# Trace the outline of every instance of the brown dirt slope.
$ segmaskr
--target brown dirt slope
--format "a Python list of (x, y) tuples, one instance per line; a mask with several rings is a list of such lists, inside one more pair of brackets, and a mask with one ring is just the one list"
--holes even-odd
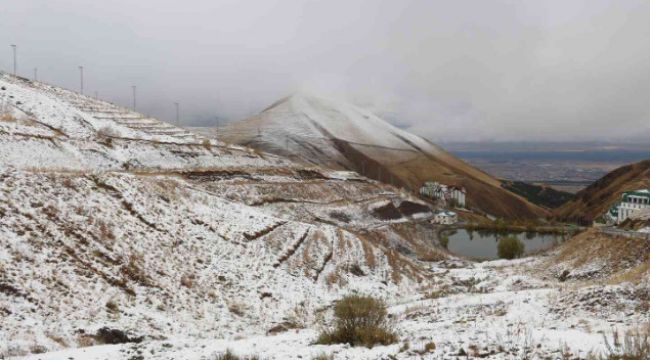
[(603, 214), (619, 199), (622, 192), (642, 188), (650, 188), (650, 160), (646, 160), (641, 162), (621, 167), (611, 172), (588, 187), (577, 193), (574, 199), (557, 209), (554, 216), (560, 220), (588, 224)]
[(646, 279), (650, 271), (650, 240), (609, 235), (593, 228), (575, 236), (557, 248), (548, 259), (548, 269), (557, 276), (564, 274), (565, 279), (608, 279), (613, 282), (631, 281), (635, 282)]

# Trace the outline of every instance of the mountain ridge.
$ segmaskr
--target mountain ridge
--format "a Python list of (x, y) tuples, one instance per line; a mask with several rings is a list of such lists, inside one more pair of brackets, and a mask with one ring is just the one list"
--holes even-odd
[[(257, 115), (228, 125), (218, 130), (218, 136), (228, 142), (246, 145), (287, 157), (293, 160), (338, 169), (353, 170), (373, 179), (406, 187), (416, 192), (423, 182), (431, 180), (466, 187), (470, 204), (475, 208), (498, 217), (521, 218), (532, 219), (547, 216), (547, 210), (532, 204), (522, 197), (503, 189), (499, 180), (455, 157), (430, 141), (394, 126), (368, 111), (353, 105), (322, 98), (300, 94), (281, 99)], [(214, 135), (214, 130), (204, 129), (197, 132), (206, 136)]]
[(620, 195), (625, 191), (629, 191), (644, 188), (650, 188), (650, 159), (635, 163), (623, 166), (616, 169), (610, 172), (586, 188), (578, 192), (573, 200), (563, 205), (554, 212), (554, 217), (564, 221), (577, 222), (584, 225), (589, 225), (596, 219), (603, 214), (620, 199)]

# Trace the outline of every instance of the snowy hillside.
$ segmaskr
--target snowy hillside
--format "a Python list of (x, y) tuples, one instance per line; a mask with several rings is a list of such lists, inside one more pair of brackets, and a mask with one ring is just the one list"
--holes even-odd
[[(430, 208), (408, 195), (355, 174), (310, 168), (244, 147), (224, 145), (120, 107), (56, 87), (3, 74), (0, 78), (0, 315), (0, 357), (96, 344), (100, 328), (118, 329), (135, 338), (158, 339), (179, 336), (202, 338), (225, 338), (247, 334), (264, 334), (274, 327), (305, 326), (314, 320), (314, 309), (326, 307), (343, 294), (356, 290), (384, 297), (408, 296), (424, 283), (425, 269), (412, 258), (435, 251), (426, 241), (424, 232), (402, 232), (402, 225), (430, 217)], [(388, 209), (390, 217), (376, 209)]]
[(224, 147), (214, 141), (203, 139), (189, 132), (118, 106), (56, 87), (0, 73), (0, 126), (0, 160), (4, 166), (74, 170), (102, 170), (195, 168), (215, 166), (289, 166), (288, 162), (275, 158), (263, 159), (250, 150), (237, 147)]
[[(407, 192), (352, 172), (306, 165), (241, 146), (233, 146), (198, 136), (123, 108), (51, 86), (1, 74), (0, 85), (0, 358), (28, 360), (135, 360), (154, 359), (213, 360), (230, 348), (235, 354), (277, 360), (312, 360), (322, 355), (335, 359), (448, 359), (460, 356), (494, 359), (585, 358), (591, 353), (608, 350), (605, 341), (616, 331), (630, 330), (646, 322), (650, 296), (648, 278), (650, 242), (636, 238), (615, 238), (591, 229), (547, 254), (524, 259), (478, 263), (453, 257), (438, 247), (438, 231), (425, 221), (432, 216), (430, 208)], [(331, 323), (333, 304), (350, 293), (368, 294), (384, 300), (399, 342), (370, 349), (345, 345), (314, 345), (319, 330)], [(323, 130), (325, 117), (299, 131), (335, 132), (349, 141), (361, 139), (362, 122), (341, 131), (345, 118)], [(316, 119), (327, 110), (316, 102), (301, 110)], [(385, 134), (377, 134), (373, 141), (389, 141), (399, 151), (414, 152)], [(365, 116), (351, 107), (346, 116)], [(347, 151), (362, 152), (345, 141)], [(366, 162), (379, 152), (364, 154)]]
[[(254, 117), (231, 124), (218, 130), (219, 138), (234, 143), (250, 146), (285, 156), (304, 163), (319, 165), (337, 169), (354, 170), (376, 180), (417, 190), (425, 181), (436, 180), (447, 184), (467, 187), (471, 206), (493, 215), (514, 218), (534, 218), (545, 215), (546, 211), (503, 188), (498, 180), (460, 160), (428, 141), (396, 127), (390, 124), (368, 111), (349, 104), (311, 96), (295, 95), (278, 102)], [(215, 131), (207, 128), (193, 130), (208, 137), (214, 135)]]

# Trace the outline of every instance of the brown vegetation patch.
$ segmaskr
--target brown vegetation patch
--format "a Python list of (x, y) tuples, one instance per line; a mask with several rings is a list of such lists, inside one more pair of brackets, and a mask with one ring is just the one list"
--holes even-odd
[(402, 215), (398, 209), (394, 205), (391, 201), (388, 204), (372, 209), (372, 215), (379, 219), (384, 220), (393, 220), (402, 218)]
[(252, 180), (253, 176), (247, 172), (235, 170), (207, 170), (203, 171), (193, 171), (181, 172), (182, 175), (188, 179), (203, 182), (207, 182), (216, 181), (239, 178), (242, 179)]
[(142, 254), (132, 254), (128, 256), (126, 263), (122, 265), (121, 270), (122, 274), (127, 278), (144, 286), (148, 286), (150, 287), (154, 285), (152, 281), (149, 276), (145, 273), (144, 268), (144, 258)]
[(637, 189), (650, 187), (650, 160), (646, 160), (641, 162), (621, 167), (611, 172), (588, 187), (577, 193), (574, 200), (567, 203), (558, 209), (554, 214), (555, 218), (565, 221), (575, 222), (586, 225), (590, 225), (594, 220), (603, 214), (618, 200), (623, 192)]
[(285, 224), (285, 222), (279, 222), (255, 232), (252, 233), (246, 232), (243, 234), (246, 239), (250, 241), (257, 239), (263, 236), (268, 234), (277, 228)]
[(635, 274), (639, 276), (647, 273), (650, 256), (650, 242), (642, 239), (608, 235), (601, 232), (597, 229), (590, 229), (570, 239), (560, 246), (556, 255), (552, 258), (551, 262), (556, 265), (560, 265), (570, 271), (563, 277), (571, 279), (574, 269), (585, 268), (592, 264), (602, 264), (602, 269), (596, 274), (591, 274), (592, 277), (606, 277), (617, 273), (621, 275), (627, 273), (629, 277)]
[(407, 201), (403, 201), (398, 208), (399, 212), (406, 216), (410, 216), (415, 214), (422, 213), (430, 212), (431, 210), (428, 206), (424, 204)]
[(321, 173), (315, 170), (306, 169), (302, 169), (297, 171), (297, 178), (301, 180), (324, 180), (329, 179)]

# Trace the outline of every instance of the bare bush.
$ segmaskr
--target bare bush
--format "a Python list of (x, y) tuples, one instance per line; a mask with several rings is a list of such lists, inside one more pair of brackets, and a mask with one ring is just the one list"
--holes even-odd
[(317, 340), (317, 344), (330, 344), (345, 343), (355, 346), (365, 346), (370, 348), (377, 344), (388, 345), (397, 342), (397, 335), (389, 328), (386, 306), (382, 301), (369, 296), (350, 295), (345, 297), (336, 303), (334, 310), (335, 321), (335, 325), (333, 329), (323, 331), (319, 336)]
[(501, 238), (498, 243), (498, 257), (506, 259), (512, 259), (520, 257), (524, 254), (525, 246), (517, 237), (511, 236), (507, 236)]

